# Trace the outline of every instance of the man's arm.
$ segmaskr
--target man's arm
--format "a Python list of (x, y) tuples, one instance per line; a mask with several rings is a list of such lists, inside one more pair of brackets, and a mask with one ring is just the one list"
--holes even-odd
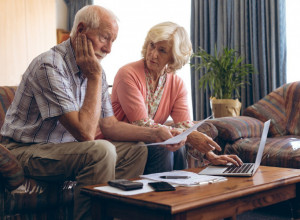
[(101, 111), (102, 78), (102, 69), (99, 62), (96, 57), (93, 49), (92, 42), (86, 38), (85, 34), (78, 34), (75, 40), (76, 44), (75, 46), (76, 62), (79, 67), (81, 71), (87, 78), (87, 87), (83, 105), (82, 106), (79, 111), (70, 112), (59, 117), (60, 123), (74, 136), (76, 140), (80, 141), (84, 141), (93, 140), (95, 135), (97, 126)]
[(101, 80), (88, 80), (86, 93), (83, 105), (79, 111), (74, 111), (60, 116), (59, 120), (62, 125), (74, 136), (76, 140), (81, 141), (86, 141), (93, 140), (96, 132), (97, 125), (97, 121), (99, 120), (101, 109)]
[[(113, 140), (118, 141), (139, 141), (155, 143), (156, 142), (162, 142), (174, 136), (171, 133), (168, 129), (163, 127), (159, 128), (155, 128), (141, 127), (117, 120), (115, 116), (109, 117), (100, 119), (100, 125), (101, 131), (104, 135), (106, 137)], [(170, 145), (166, 145), (167, 149), (171, 151), (176, 151), (185, 144), (185, 140), (178, 144)]]

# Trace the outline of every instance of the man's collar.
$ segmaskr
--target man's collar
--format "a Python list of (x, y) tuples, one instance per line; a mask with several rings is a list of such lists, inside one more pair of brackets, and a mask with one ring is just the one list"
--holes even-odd
[(69, 59), (69, 63), (71, 64), (71, 68), (70, 70), (72, 74), (77, 74), (78, 72), (79, 76), (82, 74), (77, 64), (76, 63), (76, 58), (74, 49), (73, 49), (71, 44), (71, 40), (70, 38), (64, 42), (66, 44), (67, 54), (69, 54), (69, 56), (65, 58), (68, 59)]

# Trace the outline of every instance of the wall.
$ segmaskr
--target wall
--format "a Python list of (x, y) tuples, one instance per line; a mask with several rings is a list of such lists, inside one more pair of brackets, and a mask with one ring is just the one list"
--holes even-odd
[(56, 28), (59, 29), (67, 30), (68, 28), (68, 11), (66, 3), (65, 4), (64, 0), (56, 0)]
[(2, 31), (0, 35), (0, 64), (1, 68), (0, 77), (0, 85), (7, 85), (11, 86), (19, 84), (22, 75), (25, 71), (32, 59), (41, 53), (47, 51), (56, 44), (56, 12), (55, 10), (56, 4), (55, 0), (0, 0), (0, 24)]

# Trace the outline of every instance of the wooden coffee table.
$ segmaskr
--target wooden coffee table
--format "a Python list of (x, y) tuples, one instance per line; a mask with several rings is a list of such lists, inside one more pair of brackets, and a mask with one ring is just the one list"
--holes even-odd
[[(124, 219), (140, 219), (144, 220), (175, 219), (181, 220), (188, 219), (215, 219), (230, 218), (235, 219), (235, 216), (246, 211), (270, 205), (291, 199), (292, 203), (299, 208), (300, 202), (300, 169), (279, 168), (275, 167), (260, 166), (256, 173), (253, 177), (228, 177), (228, 181), (205, 185), (190, 187), (177, 187), (176, 191), (160, 192), (152, 192), (130, 196), (126, 196), (104, 192), (94, 189), (95, 186), (88, 186), (83, 188), (82, 193), (91, 196), (93, 208), (92, 210), (94, 219), (111, 219), (114, 217)], [(199, 172), (201, 168), (189, 169), (187, 171)]]

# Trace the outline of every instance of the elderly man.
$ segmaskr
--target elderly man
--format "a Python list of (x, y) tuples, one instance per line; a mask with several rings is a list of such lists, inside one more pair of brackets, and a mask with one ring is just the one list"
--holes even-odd
[[(74, 198), (74, 219), (91, 219), (90, 200), (79, 192), (82, 186), (102, 183), (115, 178), (129, 178), (136, 177), (143, 173), (147, 157), (147, 147), (137, 143), (138, 141), (149, 142), (161, 142), (173, 136), (167, 129), (161, 128), (155, 129), (143, 128), (118, 121), (114, 116), (105, 75), (100, 63), (103, 58), (111, 52), (112, 45), (117, 37), (118, 31), (117, 18), (113, 13), (102, 7), (93, 5), (85, 7), (78, 11), (75, 17), (70, 39), (56, 46), (34, 59), (24, 74), (21, 82), (16, 92), (15, 97), (7, 113), (1, 133), (4, 137), (2, 143), (15, 155), (22, 165), (26, 175), (43, 180), (64, 180), (69, 179), (77, 181)], [(102, 136), (110, 140), (127, 142), (111, 142), (103, 139), (95, 140), (97, 128), (101, 130)], [(175, 145), (165, 146), (175, 151), (184, 145), (184, 141)]]

